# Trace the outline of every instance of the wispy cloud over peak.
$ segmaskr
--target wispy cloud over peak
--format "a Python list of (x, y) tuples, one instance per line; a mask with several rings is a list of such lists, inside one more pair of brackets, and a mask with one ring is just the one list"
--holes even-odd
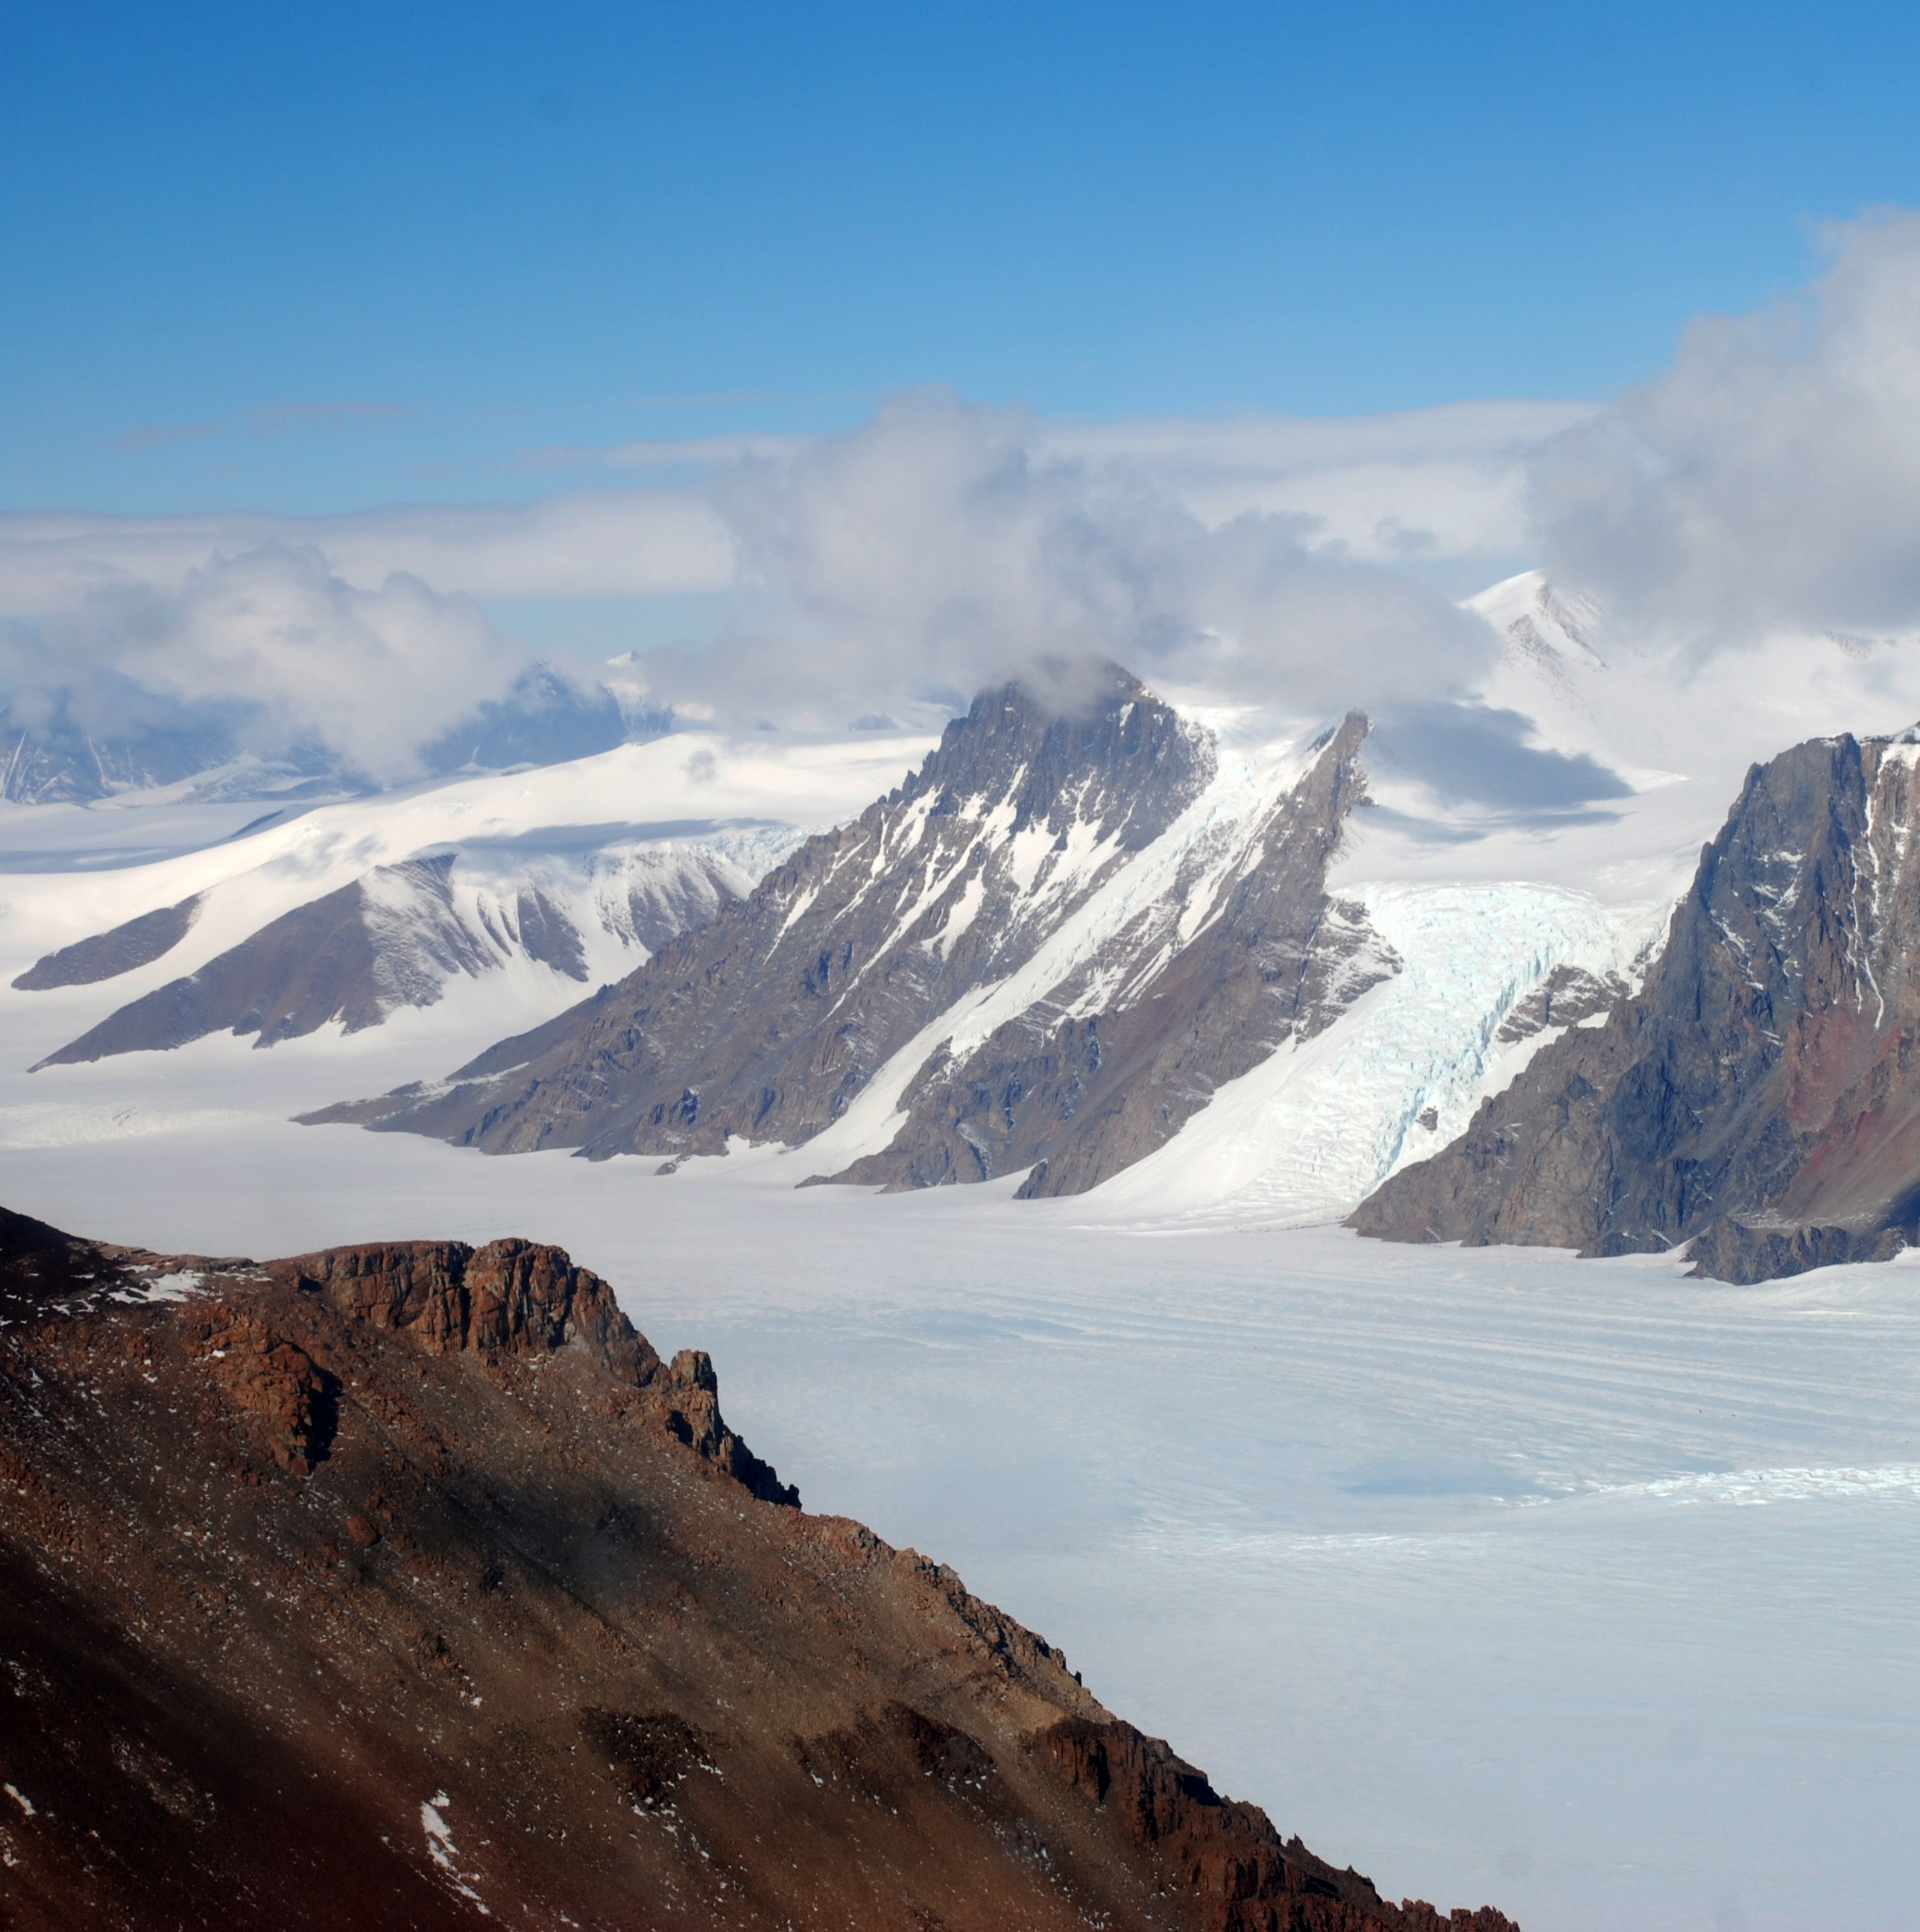
[(1539, 545), (1556, 576), (1596, 589), (1620, 628), (1702, 648), (1757, 638), (1772, 629), (1872, 633), (1920, 622), (1920, 214), (1887, 209), (1824, 230), (1826, 271), (1810, 288), (1748, 316), (1703, 319), (1690, 326), (1668, 372), (1624, 394), (1617, 409), (1546, 442), (1531, 464)]

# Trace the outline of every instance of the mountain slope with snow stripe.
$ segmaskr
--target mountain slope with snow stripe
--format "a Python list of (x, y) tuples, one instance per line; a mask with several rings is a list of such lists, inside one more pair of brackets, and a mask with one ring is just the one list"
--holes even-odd
[[(373, 947), (356, 971), (379, 971), (399, 994), (361, 1003), (376, 1022), (397, 1004), (437, 1001), (452, 974), (487, 972), (518, 958), (538, 969), (512, 975), (524, 1024), (540, 1021), (569, 1004), (581, 984), (619, 979), (662, 944), (747, 892), (814, 827), (859, 808), (868, 785), (886, 781), (925, 741), (868, 738), (854, 746), (781, 745), (699, 734), (626, 747), (574, 765), (482, 777), (327, 806), (143, 865), (14, 873), (0, 880), (6, 898), (0, 929), (26, 982), (0, 1000), (29, 999), (16, 1032), (36, 1036), (36, 1064), (123, 1011), (208, 970), (283, 922), (311, 920), (313, 907), (343, 894), (352, 901), (350, 923)], [(30, 852), (51, 830), (84, 860), (86, 834), (109, 841), (136, 812), (106, 809), (81, 825), (74, 808), (44, 808), (8, 815), (0, 829)], [(408, 868), (452, 856), (450, 874), (423, 899)], [(247, 1022), (255, 988), (203, 1016), (223, 1026)], [(150, 944), (107, 944), (191, 905)], [(178, 1027), (120, 1028), (130, 1047), (156, 1045)], [(437, 896), (465, 938), (433, 938)], [(327, 1000), (298, 1026), (304, 1032), (340, 1017), (338, 1003)], [(61, 970), (51, 962), (76, 949), (88, 970)], [(709, 818), (689, 816), (688, 805), (710, 806)]]
[(1508, 1044), (1498, 1036), (1523, 999), (1558, 967), (1577, 965), (1596, 975), (1629, 973), (1666, 918), (1664, 906), (1619, 911), (1564, 888), (1527, 885), (1420, 887), (1390, 883), (1347, 886), (1376, 937), (1397, 963), (1323, 1032), (1290, 1045), (1221, 1090), (1164, 1146), (1105, 1184), (1088, 1202), (1102, 1223), (1295, 1226), (1336, 1219), (1388, 1175), (1462, 1130), (1486, 1090), (1509, 1079), (1555, 1034), (1547, 1029)]
[(506, 1041), (436, 1094), (368, 1106), (361, 1117), (476, 1141), (495, 1151), (572, 1144), (597, 1156), (631, 1150), (678, 1156), (721, 1149), (731, 1134), (798, 1142), (830, 1123), (929, 1018), (1016, 970), (1178, 820), (1215, 775), (1213, 740), (1114, 668), (1102, 701), (1087, 713), (1060, 716), (1016, 687), (982, 694), (918, 772), (850, 824), (812, 840), (699, 938), (685, 939), (616, 989), (526, 1042)]

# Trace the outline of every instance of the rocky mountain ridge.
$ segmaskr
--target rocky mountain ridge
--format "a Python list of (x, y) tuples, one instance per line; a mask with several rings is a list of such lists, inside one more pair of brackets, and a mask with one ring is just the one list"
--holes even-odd
[(1355, 908), (1327, 894), (1324, 873), (1348, 813), (1365, 800), (1357, 760), (1366, 721), (1353, 716), (1313, 741), (1256, 803), (1215, 804), (1214, 741), (1116, 666), (1090, 710), (1062, 715), (1017, 684), (983, 694), (915, 775), (850, 824), (808, 842), (746, 901), (581, 1006), (478, 1058), (435, 1088), (413, 1088), (310, 1117), (428, 1133), (498, 1153), (553, 1147), (678, 1158), (723, 1150), (730, 1136), (801, 1144), (824, 1134), (832, 1178), (909, 1187), (1032, 1168), (1028, 1192), (1081, 1192), (1166, 1140), (1223, 1081), (1328, 1023), (1395, 964)]
[(1502, 1914), (1386, 1904), (1364, 1877), (1333, 1868), (1099, 1704), (1052, 1646), (967, 1592), (952, 1571), (841, 1519), (814, 1517), (722, 1421), (711, 1364), (693, 1350), (664, 1364), (621, 1315), (606, 1284), (556, 1250), (524, 1241), (383, 1243), (262, 1264), (106, 1247), (0, 1211), (0, 1693), (14, 1718), (0, 1733), (0, 1911), (20, 1928), (452, 1928), (491, 1919), (618, 1928), (772, 1928), (810, 1919), (854, 1927), (1194, 1928), (1194, 1932), (1512, 1932)]
[[(89, 1062), (122, 1053), (170, 1050), (218, 1030), (252, 1036), (257, 1048), (308, 1035), (336, 1021), (349, 1034), (380, 1024), (398, 1010), (436, 1004), (451, 979), (495, 973), (518, 958), (536, 962), (577, 983), (587, 981), (592, 956), (646, 956), (680, 933), (704, 924), (751, 888), (752, 878), (722, 848), (692, 841), (592, 854), (585, 865), (520, 863), (511, 855), (446, 851), (382, 867), (280, 916), (195, 970), (127, 1004), (39, 1062), (36, 1067)], [(11, 982), (17, 991), (102, 982), (151, 964), (181, 944), (201, 914), (202, 895), (47, 955)]]
[(1390, 1178), (1351, 1217), (1361, 1232), (1391, 1239), (1533, 1243), (1604, 1255), (1690, 1246), (1696, 1274), (1748, 1282), (1838, 1261), (1883, 1259), (1920, 1238), (1920, 873), (1914, 862), (1920, 734), (1811, 740), (1753, 769), (1718, 837), (1704, 850), (1692, 888), (1675, 910), (1666, 944), (1638, 994), (1597, 1008), (1550, 1042), (1453, 1145)]

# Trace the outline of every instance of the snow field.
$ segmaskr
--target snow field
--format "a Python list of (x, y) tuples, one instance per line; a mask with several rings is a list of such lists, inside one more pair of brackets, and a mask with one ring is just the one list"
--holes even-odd
[[(1398, 1249), (1328, 1229), (1154, 1237), (1087, 1226), (1086, 1200), (1013, 1203), (1009, 1183), (896, 1196), (793, 1186), (804, 1154), (742, 1150), (656, 1178), (651, 1162), (479, 1156), (408, 1137), (294, 1127), (257, 1112), (247, 1123), (212, 1123), (99, 1142), (84, 1163), (58, 1148), (10, 1152), (0, 1198), (64, 1226), (184, 1250), (262, 1254), (401, 1235), (556, 1240), (608, 1278), (656, 1346), (712, 1351), (729, 1420), (820, 1509), (845, 1513), (954, 1564), (970, 1585), (1060, 1645), (1102, 1700), (1392, 1894), (1501, 1904), (1532, 1932), (1904, 1927), (1920, 1889), (1920, 1446), (1910, 1366), (1920, 1346), (1920, 1265), (1830, 1271), (1745, 1291), (1681, 1280), (1664, 1259), (1589, 1264), (1532, 1251)], [(204, 1041), (176, 1056), (209, 1105), (250, 1070), (241, 1042)]]

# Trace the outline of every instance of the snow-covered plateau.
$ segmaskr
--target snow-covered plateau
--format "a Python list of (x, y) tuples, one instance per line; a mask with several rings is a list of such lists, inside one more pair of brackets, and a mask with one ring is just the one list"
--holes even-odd
[[(1166, 1142), (1087, 1194), (1016, 1202), (1016, 1179), (893, 1194), (794, 1184), (873, 1145), (895, 1112), (885, 1081), (815, 1141), (681, 1161), (482, 1155), (414, 1135), (293, 1125), (293, 1114), (448, 1072), (637, 963), (634, 882), (751, 880), (899, 782), (932, 741), (872, 734), (817, 742), (682, 732), (548, 770), (470, 778), (248, 820), (255, 808), (148, 798), (0, 811), (0, 982), (123, 922), (199, 898), (198, 916), (169, 951), (110, 980), (0, 992), (0, 1202), (81, 1233), (177, 1252), (271, 1255), (392, 1236), (550, 1240), (607, 1277), (656, 1347), (711, 1351), (734, 1424), (806, 1498), (935, 1556), (1066, 1650), (1099, 1695), (1385, 1892), (1496, 1902), (1533, 1932), (1904, 1927), (1920, 1898), (1920, 1269), (1908, 1259), (1738, 1289), (1682, 1278), (1683, 1261), (1365, 1243), (1331, 1224), (1382, 1177), (1446, 1142), (1554, 1030), (1513, 1034), (1514, 1010), (1556, 967), (1634, 981), (1748, 763), (1820, 729), (1896, 730), (1920, 705), (1880, 657), (1781, 639), (1673, 699), (1650, 670), (1602, 659), (1582, 641), (1582, 614), (1528, 578), (1480, 600), (1510, 644), (1486, 704), (1534, 722), (1519, 746), (1603, 765), (1608, 783), (1587, 800), (1448, 792), (1417, 721), (1387, 720), (1327, 886), (1395, 964), (1324, 1027), (1226, 1083)], [(200, 970), (272, 921), (376, 872), (450, 853), (453, 914), (498, 965), (448, 968), (430, 1001), (279, 1038), (268, 1052), (231, 1034), (26, 1072), (119, 1006)], [(1120, 932), (1150, 879), (1184, 880), (1175, 924), (1203, 901), (1199, 861), (1270, 806), (1320, 720), (1214, 720), (1222, 753), (1208, 790), (1082, 908)], [(582, 936), (585, 980), (520, 941), (520, 894), (539, 890)], [(940, 1021), (976, 1039), (1029, 986), (995, 980)], [(1092, 956), (1064, 924), (1031, 981)]]

